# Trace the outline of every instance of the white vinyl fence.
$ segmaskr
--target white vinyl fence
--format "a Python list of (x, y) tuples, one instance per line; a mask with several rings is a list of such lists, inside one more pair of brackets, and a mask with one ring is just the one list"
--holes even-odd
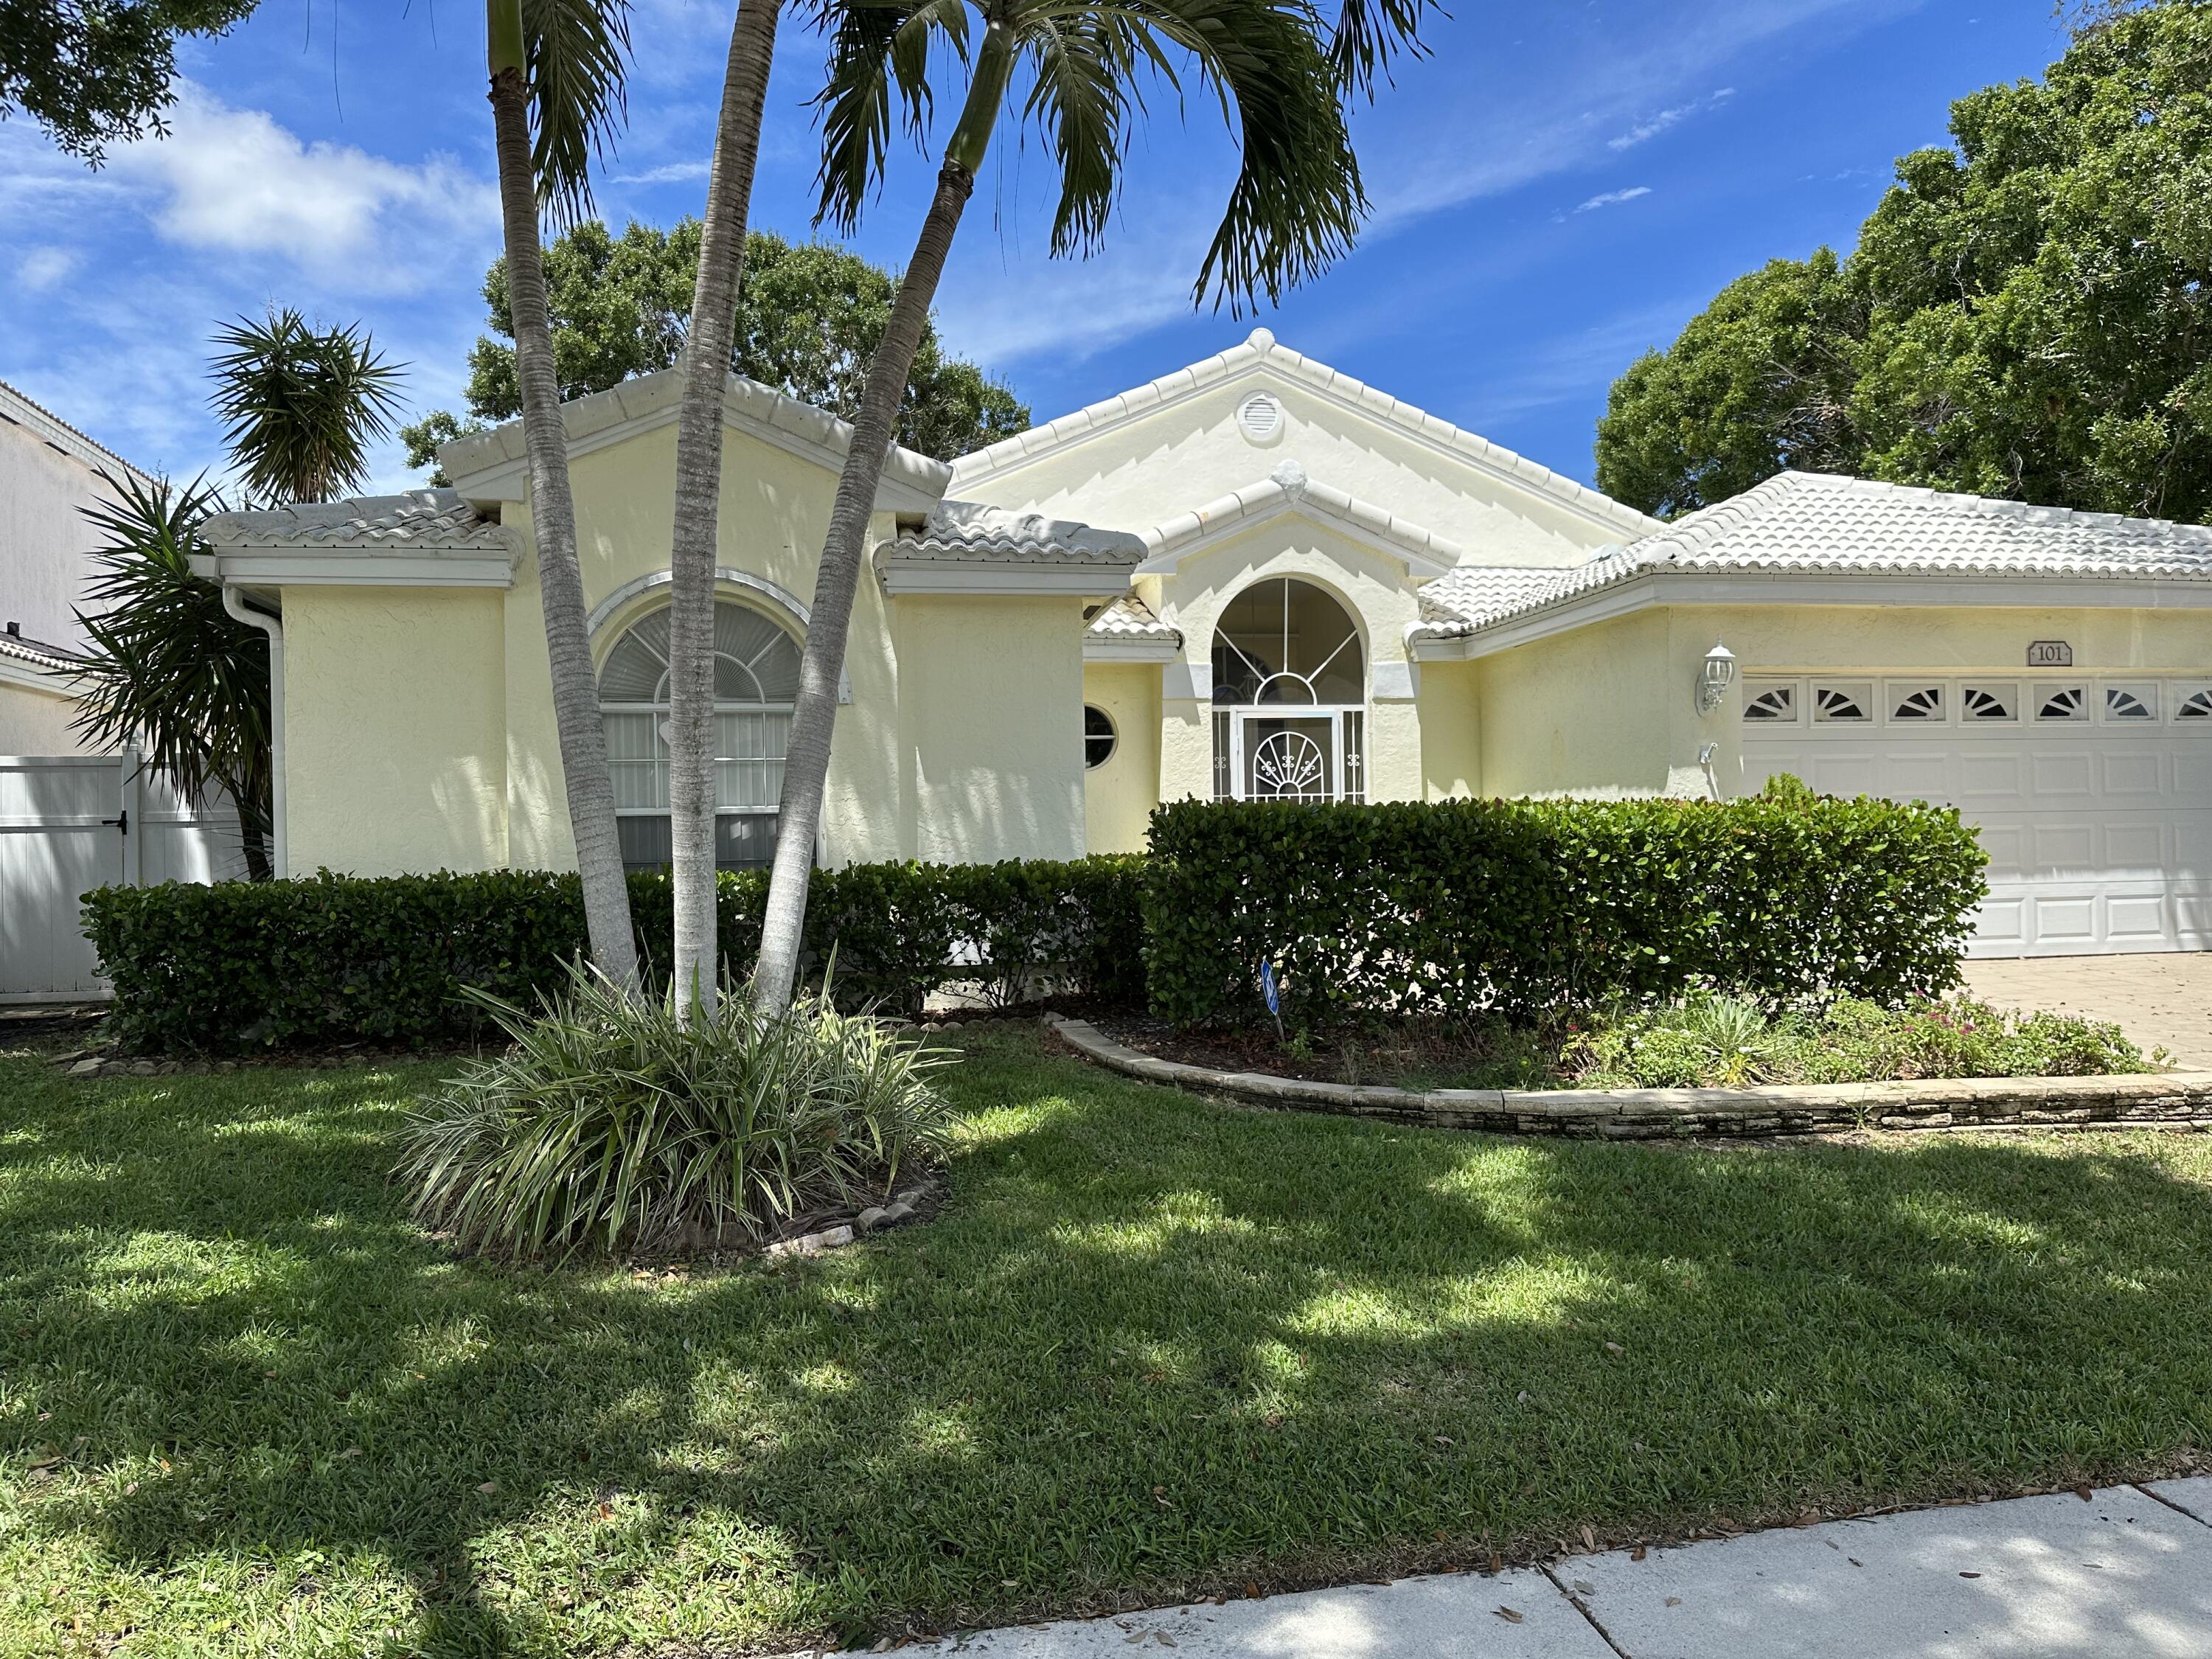
[(82, 894), (102, 885), (216, 881), (243, 878), (246, 870), (236, 815), (225, 798), (198, 805), (185, 803), (131, 750), (112, 756), (0, 757), (0, 1003), (86, 1000), (107, 994), (79, 917)]

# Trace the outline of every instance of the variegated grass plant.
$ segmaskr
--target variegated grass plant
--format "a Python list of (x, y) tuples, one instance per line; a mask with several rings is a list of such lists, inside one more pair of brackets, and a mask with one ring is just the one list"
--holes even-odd
[(947, 1147), (953, 1114), (926, 1075), (945, 1059), (867, 1014), (840, 1013), (826, 995), (802, 997), (782, 1014), (762, 1013), (744, 994), (724, 994), (712, 1015), (683, 1024), (667, 1000), (628, 994), (581, 967), (568, 988), (532, 1012), (487, 995), (478, 1000), (512, 1041), (507, 1051), (478, 1061), (409, 1115), (398, 1175), (416, 1189), (416, 1214), (478, 1249), (524, 1257), (591, 1248), (651, 1250), (716, 1240), (731, 1229), (757, 1239), (797, 1216), (878, 1201)]

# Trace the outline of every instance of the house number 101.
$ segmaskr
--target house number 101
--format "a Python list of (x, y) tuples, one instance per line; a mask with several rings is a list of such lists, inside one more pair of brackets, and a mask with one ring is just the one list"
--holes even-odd
[(2070, 643), (2061, 641), (2039, 641), (2029, 643), (2027, 651), (2027, 665), (2031, 668), (2063, 668), (2073, 666), (2073, 656)]

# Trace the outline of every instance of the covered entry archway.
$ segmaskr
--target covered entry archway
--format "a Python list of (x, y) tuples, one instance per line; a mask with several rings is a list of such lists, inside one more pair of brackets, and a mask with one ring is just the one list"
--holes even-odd
[(1259, 580), (1237, 593), (1219, 615), (1212, 653), (1214, 793), (1215, 799), (1360, 801), (1365, 799), (1365, 670), (1364, 647), (1353, 617), (1342, 604), (1319, 585), (1293, 576)]

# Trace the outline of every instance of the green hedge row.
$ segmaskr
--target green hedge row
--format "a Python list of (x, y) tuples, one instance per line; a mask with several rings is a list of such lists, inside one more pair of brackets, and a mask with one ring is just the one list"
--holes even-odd
[(1693, 981), (1768, 998), (1846, 993), (1882, 1001), (1952, 984), (1984, 886), (1981, 847), (1954, 810), (1816, 796), (1791, 778), (1759, 796), (1729, 802), (1476, 800), (1360, 805), (1184, 802), (1154, 813), (1146, 904), (1152, 1009), (1179, 1024), (1262, 1018), (1261, 963), (1272, 960), (1285, 980), (1283, 1018), (1298, 1029), (1322, 1030), (1367, 1018), (1499, 1008), (1512, 1014), (1680, 990)]
[[(574, 875), (506, 872), (368, 878), (331, 875), (272, 883), (105, 888), (85, 896), (84, 922), (115, 993), (114, 1029), (133, 1048), (187, 1051), (444, 1039), (474, 1032), (481, 1015), (459, 995), (466, 985), (526, 1005), (563, 981), (564, 964), (584, 949), (580, 890)], [(811, 885), (805, 950), (812, 972), (834, 957), (839, 1000), (875, 1000), (910, 1014), (942, 983), (981, 978), (1000, 1000), (1014, 1001), (1048, 969), (1067, 990), (1142, 1004), (1141, 860), (1100, 856), (1071, 863), (1034, 861), (981, 866), (865, 865), (817, 872)], [(765, 872), (720, 878), (720, 941), (725, 961), (740, 975), (751, 966), (767, 896)], [(666, 972), (673, 890), (665, 875), (631, 877), (632, 910), (648, 974)]]

